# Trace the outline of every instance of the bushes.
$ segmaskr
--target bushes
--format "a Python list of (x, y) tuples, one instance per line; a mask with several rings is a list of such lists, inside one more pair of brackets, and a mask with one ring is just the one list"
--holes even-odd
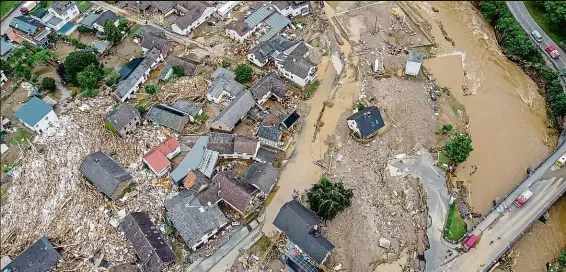
[(472, 142), (471, 138), (465, 134), (459, 134), (454, 136), (444, 145), (443, 150), (446, 156), (453, 162), (458, 164), (464, 162), (469, 156), (473, 149), (471, 144)]
[(155, 94), (156, 92), (156, 88), (155, 86), (151, 84), (147, 84), (145, 87), (145, 89), (146, 93), (151, 94)]
[(41, 90), (47, 92), (54, 91), (56, 88), (56, 84), (54, 79), (50, 77), (44, 77), (41, 82), (40, 87), (41, 85)]
[(252, 78), (253, 72), (252, 68), (248, 65), (244, 64), (239, 64), (234, 71), (235, 75), (235, 80), (241, 83), (243, 83), (247, 82)]
[(105, 80), (105, 84), (110, 87), (117, 83), (120, 77), (120, 75), (117, 71), (113, 70), (106, 76)]

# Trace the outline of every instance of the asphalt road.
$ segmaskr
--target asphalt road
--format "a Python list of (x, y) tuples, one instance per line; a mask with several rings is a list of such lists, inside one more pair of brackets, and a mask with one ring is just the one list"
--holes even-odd
[[(521, 26), (528, 34), (532, 40), (531, 32), (537, 29), (543, 38), (543, 41), (539, 43), (535, 42), (544, 53), (545, 56), (559, 69), (566, 69), (566, 56), (563, 50), (560, 49), (550, 38), (538, 25), (530, 15), (523, 2), (521, 1), (505, 1), (508, 7), (515, 18)], [(557, 59), (553, 59), (543, 50), (547, 47), (553, 45), (560, 53), (560, 57)]]
[(9, 25), (13, 18), (21, 15), (21, 13), (18, 5), (12, 13), (2, 20), (0, 28), (0, 32), (1, 34), (5, 34), (11, 32), (11, 27), (10, 29)]
[[(490, 268), (499, 258), (540, 216), (546, 210), (566, 191), (566, 167), (558, 168), (554, 163), (562, 154), (566, 153), (566, 144), (563, 143), (533, 174), (526, 179), (514, 190), (508, 196), (500, 206), (506, 208), (503, 214), (494, 209), (471, 233), (480, 236), (480, 240), (469, 252), (458, 255), (441, 266), (441, 271), (484, 271)], [(528, 189), (534, 192), (532, 196), (520, 209), (513, 205), (513, 201), (523, 192)]]

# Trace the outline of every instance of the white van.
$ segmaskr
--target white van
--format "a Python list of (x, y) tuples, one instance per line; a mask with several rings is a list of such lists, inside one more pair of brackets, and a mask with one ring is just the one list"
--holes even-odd
[(536, 42), (542, 42), (543, 39), (542, 38), (541, 34), (536, 30), (535, 30), (531, 32), (531, 35)]

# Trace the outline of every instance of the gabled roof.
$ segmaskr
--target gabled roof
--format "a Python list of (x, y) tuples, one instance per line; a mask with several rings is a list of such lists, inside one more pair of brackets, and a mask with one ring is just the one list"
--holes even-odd
[(112, 197), (119, 184), (122, 182), (132, 179), (132, 176), (110, 157), (104, 153), (99, 151), (86, 156), (79, 169), (85, 178), (91, 182), (103, 193), (108, 197)]
[(105, 119), (111, 122), (118, 131), (122, 130), (126, 126), (131, 122), (137, 118), (138, 120), (141, 118), (138, 111), (129, 103), (122, 103), (115, 109), (111, 111)]
[(12, 43), (7, 41), (3, 38), (0, 38), (0, 55), (3, 56), (7, 54), (13, 47), (13, 45)]
[(271, 28), (258, 40), (261, 41), (266, 41), (272, 38), (276, 35), (288, 25), (292, 22), (291, 21), (280, 13), (279, 12), (275, 12), (265, 20), (265, 24), (266, 24)]
[(45, 27), (42, 23), (28, 16), (16, 16), (18, 17), (14, 17), (10, 23), (10, 27), (17, 29), (29, 35), (34, 35), (37, 31), (39, 29), (43, 27)]
[(170, 177), (177, 183), (181, 182), (187, 175), (189, 171), (198, 169), (201, 163), (203, 157), (205, 153), (206, 147), (210, 136), (201, 136), (197, 141), (178, 166), (170, 173)]
[(268, 163), (272, 165), (275, 160), (275, 156), (276, 158), (277, 151), (267, 148), (260, 146), (256, 155), (256, 158), (260, 160)]
[(316, 67), (316, 64), (315, 64), (309, 60), (301, 56), (290, 55), (283, 63), (283, 68), (293, 74), (303, 79), (307, 77), (311, 68)]
[(122, 223), (122, 228), (126, 236), (133, 246), (144, 267), (144, 271), (153, 272), (161, 271), (167, 267), (167, 265), (176, 261), (176, 256), (171, 247), (160, 231), (152, 222), (146, 213), (142, 212), (132, 212), (127, 215)]
[(208, 3), (201, 1), (189, 1), (184, 5), (180, 5), (181, 7), (186, 9), (183, 16), (182, 16), (176, 21), (173, 24), (177, 25), (180, 29), (185, 29), (191, 25), (202, 16), (206, 9), (206, 8), (211, 7)]
[(386, 126), (385, 125), (380, 112), (378, 108), (374, 106), (370, 106), (363, 109), (359, 111), (346, 119), (349, 120), (354, 120), (358, 126), (360, 133), (360, 137), (364, 138), (369, 136), (373, 134), (383, 127)]
[(23, 105), (16, 111), (14, 115), (23, 122), (32, 127), (34, 126), (51, 111), (52, 111), (52, 107), (47, 103), (36, 97), (33, 97), (32, 99)]
[(262, 6), (262, 7), (255, 11), (247, 17), (244, 21), (247, 25), (248, 27), (252, 29), (256, 26), (262, 22), (271, 15), (274, 11), (269, 9), (267, 6)]
[(235, 74), (234, 72), (222, 67), (218, 67), (212, 74), (211, 77), (214, 79), (222, 75), (224, 78), (235, 79)]
[(200, 202), (195, 198), (194, 193), (187, 190), (181, 192), (172, 198), (167, 200), (165, 204), (167, 211), (167, 216), (179, 234), (188, 246), (192, 247), (201, 241), (202, 237), (220, 228), (229, 222), (217, 205), (206, 206), (202, 206)]
[(34, 12), (30, 14), (32, 16), (39, 19), (41, 19), (49, 12), (46, 9), (42, 8), (36, 8)]
[(248, 169), (245, 177), (247, 182), (253, 185), (262, 191), (266, 195), (270, 193), (273, 187), (277, 181), (279, 173), (271, 164), (265, 163), (253, 163)]
[(232, 97), (236, 96), (242, 92), (245, 88), (245, 86), (239, 83), (232, 78), (229, 77), (229, 74), (221, 74), (214, 79), (211, 84), (206, 91), (207, 95), (210, 95), (215, 98), (219, 98), (223, 92), (227, 92)]
[(45, 236), (43, 236), (27, 248), (8, 264), (4, 267), (2, 271), (17, 271), (21, 272), (28, 271), (53, 271), (56, 267), (57, 263), (63, 258), (52, 245)]
[(119, 82), (117, 86), (116, 90), (114, 94), (115, 98), (120, 99), (125, 96), (145, 73), (147, 71), (151, 69), (151, 65), (160, 57), (161, 53), (157, 48), (153, 48), (146, 53), (145, 57), (141, 63), (135, 67), (135, 68), (129, 75), (126, 79)]
[(282, 133), (277, 126), (260, 126), (258, 130), (257, 136), (260, 138), (275, 142), (279, 142), (281, 138)]
[(165, 79), (165, 78), (171, 69), (176, 66), (181, 68), (183, 71), (183, 75), (186, 76), (194, 76), (196, 73), (198, 63), (188, 60), (177, 57), (172, 56), (168, 56), (165, 61), (165, 65), (158, 77), (161, 80)]
[(258, 195), (259, 190), (246, 182), (244, 179), (238, 176), (233, 171), (225, 171), (217, 174), (212, 180), (213, 184), (209, 188), (218, 184), (220, 189), (219, 193), (219, 197), (232, 207), (242, 214), (248, 213), (252, 200)]
[(242, 119), (247, 113), (255, 104), (253, 96), (249, 90), (244, 90), (238, 94), (234, 100), (214, 119), (212, 123), (218, 122), (227, 125), (229, 129), (227, 130), (232, 130), (238, 121)]
[(207, 144), (207, 149), (212, 150), (219, 152), (219, 154), (223, 155), (226, 154), (233, 154), (234, 148), (234, 137), (236, 137), (232, 134), (221, 133), (211, 132), (209, 135), (209, 140)]
[(186, 100), (181, 99), (176, 101), (170, 106), (173, 108), (189, 116), (193, 116), (193, 117), (199, 113), (202, 109), (202, 108), (199, 104)]
[(272, 44), (268, 41), (259, 42), (256, 46), (251, 49), (249, 54), (252, 54), (258, 61), (262, 63), (268, 60), (271, 55), (275, 52), (275, 49)]
[(166, 38), (167, 37), (152, 34), (148, 34), (143, 37), (143, 38), (141, 42), (141, 47), (147, 49), (156, 48), (162, 52), (168, 52), (170, 48), (171, 48), (173, 44), (173, 40)]
[(90, 27), (100, 16), (102, 14), (92, 13), (91, 13), (82, 20), (79, 24)]
[(112, 23), (116, 22), (119, 18), (115, 13), (110, 10), (107, 10), (100, 14), (100, 15), (95, 21), (94, 23), (99, 24), (97, 25), (104, 26), (105, 21), (111, 21)]
[(226, 29), (235, 31), (239, 36), (243, 36), (244, 35), (253, 29), (244, 21), (238, 20), (237, 21), (233, 21), (229, 23), (226, 27)]
[(175, 130), (180, 132), (184, 127), (189, 120), (184, 113), (178, 110), (162, 104), (152, 106), (147, 114), (147, 119), (155, 123)]
[(236, 136), (234, 139), (234, 148), (233, 153), (237, 153), (242, 154), (242, 153), (249, 154), (255, 154), (259, 145), (259, 140), (251, 138), (240, 136)]
[(183, 183), (184, 187), (188, 190), (192, 190), (198, 192), (211, 184), (211, 179), (207, 176), (197, 169), (198, 170), (193, 170), (189, 171), (189, 172), (185, 178)]
[(135, 58), (130, 61), (124, 66), (120, 69), (119, 73), (120, 75), (120, 81), (123, 81), (128, 78), (128, 77), (135, 69), (144, 59), (143, 57), (139, 58)]
[(59, 16), (63, 16), (64, 13), (76, 5), (74, 1), (54, 1), (51, 6), (51, 7)]
[(165, 31), (157, 28), (153, 26), (149, 25), (142, 25), (135, 33), (135, 35), (140, 37), (144, 37), (147, 35), (163, 36), (165, 35)]
[(320, 221), (313, 212), (309, 210), (296, 200), (291, 200), (283, 205), (276, 217), (273, 223), (275, 227), (284, 233), (287, 237), (290, 240), (315, 261), (319, 264), (323, 262), (326, 257), (335, 246), (323, 236), (316, 231), (320, 222)]
[(151, 167), (153, 169), (159, 172), (168, 167), (170, 163), (168, 159), (168, 155), (174, 152), (178, 148), (181, 146), (178, 140), (172, 137), (167, 138), (145, 154), (143, 158)]
[(260, 100), (261, 99), (270, 92), (275, 95), (279, 98), (284, 98), (289, 90), (290, 89), (282, 79), (277, 76), (273, 71), (264, 76), (249, 89), (256, 100)]

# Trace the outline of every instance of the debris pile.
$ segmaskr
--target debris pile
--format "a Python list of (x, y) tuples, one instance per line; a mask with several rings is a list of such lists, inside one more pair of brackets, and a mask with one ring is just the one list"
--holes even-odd
[(205, 92), (210, 82), (206, 77), (206, 75), (197, 75), (193, 77), (186, 76), (182, 77), (174, 81), (161, 86), (162, 91), (157, 93), (156, 98), (158, 103), (163, 103), (167, 104), (175, 101), (179, 99), (186, 99), (197, 102), (203, 102), (205, 99)]
[[(1, 251), (6, 255), (15, 256), (37, 239), (41, 235), (46, 235), (55, 246), (65, 251), (64, 259), (60, 265), (60, 270), (93, 270), (92, 264), (89, 260), (97, 251), (101, 251), (105, 259), (113, 264), (135, 261), (135, 253), (130, 243), (124, 236), (119, 228), (113, 226), (124, 212), (137, 211), (146, 211), (155, 222), (163, 222), (164, 201), (168, 196), (168, 192), (161, 187), (152, 187), (152, 181), (155, 177), (149, 170), (142, 167), (141, 158), (144, 153), (166, 137), (161, 130), (148, 125), (143, 125), (126, 138), (122, 138), (105, 129), (103, 120), (114, 102), (111, 98), (101, 97), (86, 101), (76, 100), (68, 104), (63, 110), (64, 114), (55, 126), (36, 138), (31, 149), (24, 154), (20, 166), (14, 169), (14, 181), (7, 194), (8, 201), (1, 211)], [(83, 179), (79, 170), (80, 165), (85, 156), (95, 151), (103, 151), (109, 155), (133, 175), (135, 186), (122, 199), (109, 201), (92, 185)], [(41, 153), (34, 146), (44, 146)]]

